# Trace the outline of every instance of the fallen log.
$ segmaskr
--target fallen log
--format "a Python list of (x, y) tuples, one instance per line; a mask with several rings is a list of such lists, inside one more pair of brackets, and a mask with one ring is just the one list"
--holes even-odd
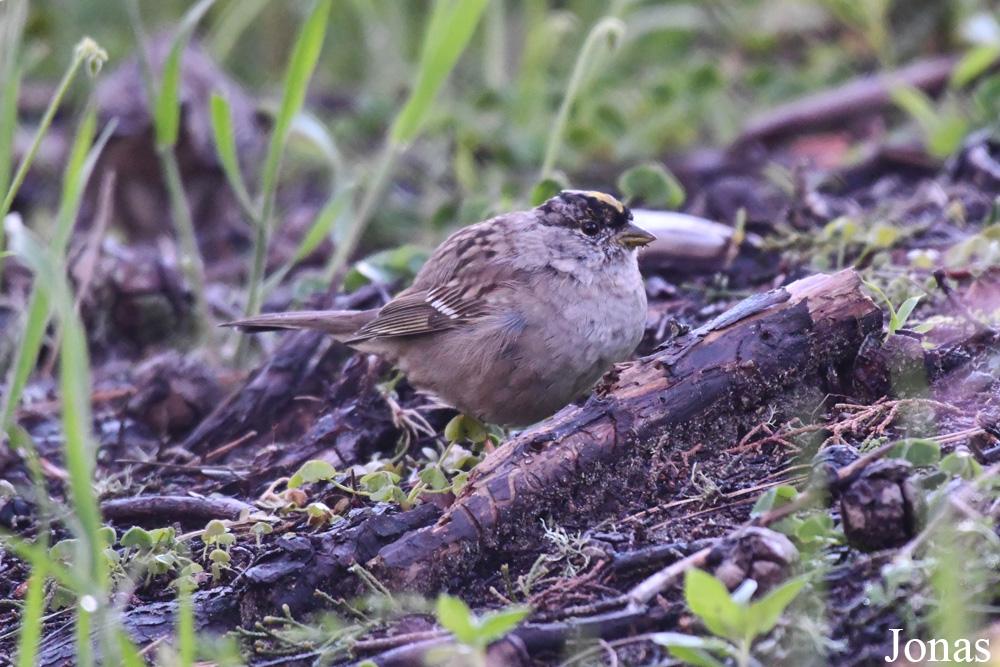
[(761, 419), (761, 410), (771, 406), (792, 406), (833, 391), (843, 391), (838, 383), (849, 376), (857, 352), (867, 337), (881, 333), (882, 313), (861, 290), (861, 279), (852, 269), (833, 274), (812, 276), (766, 294), (753, 296), (708, 324), (666, 344), (651, 355), (615, 369), (583, 407), (569, 406), (546, 422), (514, 437), (478, 466), (456, 501), (434, 525), (414, 530), (381, 549), (368, 566), (389, 587), (431, 593), (457, 584), (455, 573), (469, 572), (498, 552), (532, 544), (543, 518), (561, 522), (583, 513), (591, 525), (603, 519), (619, 516), (624, 509), (646, 503), (657, 494), (649, 472), (656, 453), (664, 448), (685, 449), (702, 442), (709, 453), (722, 451)]

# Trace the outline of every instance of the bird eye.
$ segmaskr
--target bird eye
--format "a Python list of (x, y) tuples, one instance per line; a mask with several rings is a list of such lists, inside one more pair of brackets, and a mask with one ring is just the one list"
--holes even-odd
[(588, 236), (593, 236), (597, 234), (599, 230), (599, 225), (595, 222), (591, 220), (588, 220), (583, 222), (580, 226), (581, 231)]

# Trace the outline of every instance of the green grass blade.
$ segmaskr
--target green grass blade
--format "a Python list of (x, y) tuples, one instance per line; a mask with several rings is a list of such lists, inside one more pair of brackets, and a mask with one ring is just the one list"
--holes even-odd
[(183, 54), (196, 26), (216, 0), (201, 0), (184, 14), (178, 26), (170, 53), (164, 65), (160, 90), (154, 107), (154, 126), (158, 147), (174, 147), (178, 139), (180, 123), (180, 111), (179, 92), (182, 69)]
[(17, 103), (19, 92), (22, 66), (18, 57), (20, 51), (27, 14), (27, 0), (8, 0), (0, 13), (3, 18), (0, 22), (0, 44), (2, 48), (0, 55), (0, 192), (6, 192), (10, 184), (12, 164), (14, 135), (18, 124), (18, 112)]
[(6, 225), (12, 241), (12, 249), (23, 263), (32, 270), (35, 280), (50, 294), (61, 324), (60, 369), (59, 384), (62, 396), (65, 465), (69, 474), (69, 487), (76, 518), (79, 522), (76, 536), (90, 547), (87, 554), (86, 577), (97, 590), (106, 590), (106, 571), (103, 547), (98, 538), (98, 531), (102, 524), (97, 502), (92, 487), (96, 458), (96, 451), (91, 434), (91, 381), (88, 350), (83, 325), (74, 309), (71, 291), (59, 261), (45, 244), (22, 225), (14, 223)]
[(216, 22), (207, 40), (213, 54), (218, 61), (222, 62), (226, 60), (241, 36), (259, 15), (267, 4), (269, 0), (239, 0), (239, 2), (231, 2)]
[[(266, 253), (276, 193), (277, 179), (289, 131), (293, 118), (303, 106), (308, 84), (316, 65), (322, 46), (331, 4), (330, 0), (319, 0), (306, 20), (296, 41), (286, 70), (283, 99), (276, 119), (263, 170), (261, 197), (261, 214), (254, 242), (253, 260), (248, 281), (248, 295), (244, 315), (252, 316), (258, 313), (262, 299)], [(237, 350), (237, 359), (245, 357), (247, 337), (242, 337)]]
[(24, 606), (19, 620), (21, 633), (18, 642), (18, 667), (34, 667), (36, 658), (43, 624), (41, 619), (44, 611), (45, 600), (44, 587), (46, 576), (45, 559), (43, 555), (36, 561), (32, 561), (32, 570), (28, 580), (28, 587), (25, 595)]
[(605, 51), (612, 52), (619, 47), (625, 32), (625, 24), (619, 19), (612, 16), (606, 16), (593, 27), (587, 37), (576, 60), (566, 91), (550, 133), (539, 181), (550, 178), (567, 128), (570, 111), (574, 102), (582, 91), (585, 79)]
[(76, 611), (76, 616), (75, 635), (76, 645), (75, 664), (79, 667), (92, 667), (95, 663), (91, 635), (91, 613), (82, 609), (78, 605)]
[(907, 299), (901, 304), (896, 314), (896, 322), (897, 328), (902, 328), (905, 324), (913, 310), (916, 306), (923, 295), (918, 295)]
[(331, 235), (335, 230), (337, 222), (343, 220), (347, 217), (354, 192), (354, 186), (350, 185), (338, 190), (328, 201), (317, 215), (311, 227), (301, 241), (293, 257), (265, 281), (263, 292), (266, 296), (279, 284), (295, 265), (315, 249), (323, 239)]
[(181, 71), (181, 62), (184, 44), (175, 44), (164, 65), (161, 87), (154, 109), (154, 126), (157, 145), (161, 147), (175, 147), (179, 135), (180, 115), (179, 90)]
[(213, 93), (210, 103), (211, 125), (218, 155), (222, 164), (224, 172), (241, 205), (252, 219), (260, 217), (255, 209), (241, 171), (236, 150), (230, 105), (228, 99), (217, 93)]
[(295, 43), (285, 76), (282, 102), (274, 126), (262, 177), (263, 211), (265, 221), (269, 221), (273, 211), (274, 194), (282, 157), (290, 126), (294, 117), (303, 106), (309, 81), (315, 68), (322, 46), (331, 4), (330, 0), (319, 0), (305, 22)]
[[(90, 106), (85, 113), (78, 127), (69, 155), (63, 175), (63, 180), (60, 199), (60, 207), (56, 217), (56, 226), (52, 236), (54, 244), (58, 245), (56, 240), (62, 235), (63, 227), (68, 227), (68, 233), (72, 230), (72, 224), (65, 224), (65, 217), (72, 202), (78, 195), (82, 198), (83, 190), (80, 185), (87, 175), (84, 170), (88, 154), (93, 143), (97, 122), (97, 114), (94, 108)], [(112, 120), (109, 125), (116, 125), (116, 121)]]
[[(84, 117), (73, 146), (67, 168), (56, 227), (51, 244), (54, 252), (60, 257), (65, 254), (83, 195), (97, 161), (115, 128), (114, 122), (109, 123), (93, 147), (89, 147), (97, 117), (92, 113)], [(29, 301), (26, 328), (14, 357), (14, 361), (6, 384), (8, 388), (0, 402), (0, 432), (6, 431), (27, 381), (37, 361), (50, 314), (51, 300), (48, 292), (41, 284), (35, 283)], [(81, 162), (80, 153), (86, 156)]]
[(181, 667), (191, 667), (194, 662), (196, 643), (194, 616), (191, 595), (186, 582), (177, 581), (178, 593), (177, 628), (177, 641), (180, 663)]
[(23, 158), (0, 206), (0, 221), (5, 218), (35, 156), (43, 138), (51, 125), (54, 116), (79, 68), (85, 63), (103, 62), (107, 60), (107, 55), (92, 39), (84, 38), (76, 47), (74, 51), (74, 58), (59, 84), (45, 111), (28, 152)]
[(417, 82), (406, 103), (394, 122), (390, 132), (390, 141), (399, 144), (407, 144), (415, 138), (430, 109), (432, 103), (472, 36), (487, 4), (487, 0), (439, 0), (435, 3), (425, 36)]
[(81, 589), (85, 583), (79, 579), (59, 562), (50, 559), (48, 555), (49, 548), (47, 543), (42, 545), (40, 539), (30, 542), (9, 534), (0, 531), (0, 535), (4, 538), (4, 548), (18, 558), (33, 564), (41, 563), (44, 568), (46, 577), (50, 577), (64, 586), (72, 590)]
[(103, 61), (107, 59), (107, 55), (90, 38), (85, 38), (76, 47), (73, 60), (60, 82), (44, 113), (28, 152), (23, 158), (0, 206), (0, 219), (6, 217), (15, 196), (24, 179), (44, 136), (47, 132), (58, 109), (61, 105), (62, 100), (81, 65), (90, 58), (96, 57)]
[(437, 0), (424, 37), (424, 43), (417, 83), (390, 129), (389, 140), (373, 166), (364, 194), (351, 225), (347, 228), (324, 272), (324, 277), (331, 281), (338, 275), (362, 236), (391, 173), (396, 160), (406, 144), (416, 137), (435, 97), (468, 43), (485, 8), (486, 0)]
[(294, 116), (290, 129), (290, 141), (298, 140), (296, 143), (300, 146), (304, 144), (318, 152), (330, 167), (334, 184), (339, 183), (346, 171), (342, 155), (334, 139), (323, 122), (312, 113), (302, 110)]
[(122, 660), (123, 667), (146, 667), (147, 664), (127, 633), (124, 629), (118, 629), (115, 635), (117, 639), (118, 648), (118, 652)]

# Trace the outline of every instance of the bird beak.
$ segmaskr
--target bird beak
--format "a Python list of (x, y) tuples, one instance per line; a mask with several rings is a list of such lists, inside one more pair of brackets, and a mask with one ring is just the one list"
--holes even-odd
[(619, 244), (627, 248), (636, 248), (647, 245), (656, 239), (654, 235), (630, 222), (616, 235), (616, 239)]

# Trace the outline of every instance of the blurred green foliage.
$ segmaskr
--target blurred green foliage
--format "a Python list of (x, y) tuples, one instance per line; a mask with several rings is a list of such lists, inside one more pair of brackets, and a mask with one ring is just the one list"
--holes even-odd
[[(394, 184), (379, 203), (367, 240), (370, 248), (409, 242), (434, 244), (446, 228), (527, 203), (539, 174), (556, 115), (580, 49), (592, 27), (608, 15), (622, 20), (626, 30), (619, 48), (588, 70), (571, 107), (556, 168), (575, 186), (612, 187), (623, 169), (696, 144), (721, 144), (733, 138), (750, 115), (788, 99), (919, 56), (966, 49), (978, 43), (967, 27), (998, 10), (996, 0), (744, 0), (736, 3), (717, 0), (564, 0), (492, 0), (468, 49), (427, 118), (424, 133), (396, 168)], [(371, 162), (407, 94), (413, 88), (431, 4), (426, 0), (349, 0), (332, 5), (323, 51), (305, 106), (327, 124), (349, 165)], [(214, 5), (197, 35), (265, 105), (279, 100), (282, 74), (293, 39), (311, 3), (232, 0)], [(132, 51), (127, 17), (116, 0), (32, 0), (25, 38), (29, 78), (54, 77), (80, 35), (89, 34), (110, 52), (112, 68)], [(192, 2), (165, 0), (141, 3), (145, 21), (154, 30), (171, 28)], [(291, 166), (285, 178), (302, 176)]]

